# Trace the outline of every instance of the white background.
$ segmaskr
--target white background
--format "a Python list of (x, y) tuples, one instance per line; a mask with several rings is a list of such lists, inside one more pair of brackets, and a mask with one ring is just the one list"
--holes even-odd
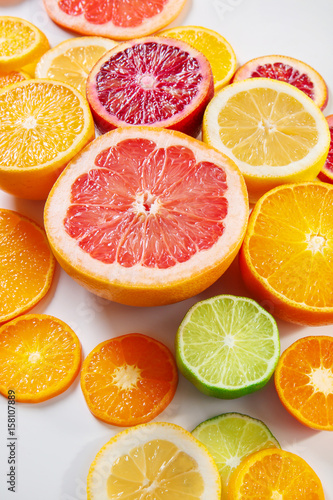
[[(100, 422), (91, 415), (86, 405), (77, 379), (68, 391), (48, 402), (35, 405), (23, 404), (17, 405), (17, 493), (8, 492), (5, 475), (8, 470), (6, 442), (7, 432), (7, 400), (0, 396), (0, 500), (82, 500), (86, 498), (85, 485), (89, 465), (102, 445), (121, 429)], [(307, 62), (321, 73), (333, 94), (333, 61), (332, 57), (333, 39), (333, 1), (327, 0), (189, 0), (185, 10), (172, 25), (189, 24), (206, 26), (219, 32), (233, 45), (239, 65), (254, 57), (269, 54), (289, 55)], [(74, 282), (58, 266), (52, 289), (32, 312), (49, 314), (59, 317), (70, 325), (80, 338), (85, 356), (99, 343), (111, 337), (133, 332), (138, 332), (155, 337), (173, 349), (175, 333), (183, 317), (192, 304), (199, 300), (223, 293), (249, 296), (243, 285), (236, 260), (222, 278), (202, 294), (178, 304), (156, 308), (131, 308), (102, 300), (90, 294)], [(156, 420), (173, 422), (191, 430), (203, 420), (225, 412), (238, 411), (263, 420), (279, 441), (282, 447), (303, 457), (315, 470), (321, 479), (327, 500), (333, 500), (333, 433), (308, 429), (288, 414), (279, 401), (272, 381), (261, 391), (237, 400), (220, 400), (205, 396), (180, 375), (176, 396), (169, 406)], [(52, 23), (44, 11), (41, 0), (7, 0), (9, 7), (2, 6), (6, 0), (0, 0), (0, 15), (16, 15), (30, 20), (46, 33), (52, 46), (72, 36)], [(308, 335), (332, 334), (333, 326), (306, 328), (278, 321), (282, 351), (298, 338)], [(14, 209), (42, 223), (43, 203), (22, 200), (0, 193), (0, 207)], [(324, 114), (333, 114), (333, 96)]]

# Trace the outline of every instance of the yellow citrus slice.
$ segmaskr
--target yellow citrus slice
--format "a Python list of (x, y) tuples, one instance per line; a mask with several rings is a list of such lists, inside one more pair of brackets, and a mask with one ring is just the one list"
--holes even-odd
[(38, 60), (50, 47), (49, 43), (44, 33), (31, 23), (22, 18), (7, 16), (0, 16), (0, 72), (8, 72), (14, 70), (18, 70), (24, 66)]
[(191, 434), (180, 426), (169, 423), (152, 423), (139, 425), (126, 430), (113, 437), (98, 453), (89, 470), (87, 496), (89, 500), (152, 500), (156, 499), (171, 500), (179, 499), (186, 500), (221, 500), (221, 482), (216, 464), (206, 448)]
[(67, 84), (48, 80), (31, 79), (18, 83), (5, 88), (0, 91), (0, 113), (3, 118), (0, 124), (0, 188), (16, 196), (29, 199), (45, 199), (58, 176), (70, 160), (90, 141), (95, 137), (94, 124), (87, 101), (80, 92)]
[(86, 87), (86, 82), (88, 75), (95, 64), (105, 53), (116, 46), (117, 42), (107, 38), (99, 37), (79, 37), (66, 40), (48, 51), (44, 54), (38, 63), (35, 72), (36, 78), (48, 78), (64, 82), (73, 86), (79, 90), (85, 95)]
[(210, 29), (199, 26), (179, 26), (162, 31), (159, 35), (174, 38), (188, 43), (204, 54), (207, 58), (211, 65), (214, 79), (214, 87), (216, 91), (228, 84), (232, 77), (236, 69), (237, 62), (235, 53), (232, 47), (224, 37), (218, 33)]
[(22, 71), (13, 71), (5, 73), (0, 73), (0, 89), (1, 89), (15, 83), (26, 80), (32, 78), (28, 74)]
[(203, 139), (210, 145), (215, 147), (231, 158), (238, 166), (243, 174), (248, 188), (250, 201), (254, 202), (267, 191), (281, 184), (313, 180), (319, 173), (326, 159), (330, 143), (330, 133), (326, 119), (316, 104), (303, 92), (290, 84), (276, 80), (263, 78), (250, 78), (230, 85), (219, 91), (206, 108), (203, 125)]
[(0, 328), (0, 393), (7, 397), (9, 390), (15, 391), (15, 399), (21, 402), (36, 403), (41, 402), (61, 394), (70, 386), (78, 374), (81, 362), (81, 348), (79, 340), (76, 335), (66, 323), (54, 317), (42, 314), (32, 314), (18, 317)]

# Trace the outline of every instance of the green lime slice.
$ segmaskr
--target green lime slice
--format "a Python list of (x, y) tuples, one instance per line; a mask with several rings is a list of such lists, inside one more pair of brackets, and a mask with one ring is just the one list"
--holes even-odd
[(222, 482), (222, 492), (226, 493), (230, 476), (233, 471), (241, 462), (246, 457), (252, 453), (265, 448), (275, 447), (280, 448), (279, 444), (266, 425), (260, 420), (238, 413), (226, 413), (204, 421), (191, 432), (210, 452), (214, 459), (219, 470)]
[(236, 398), (255, 391), (261, 388), (269, 381), (276, 367), (280, 353), (280, 345), (278, 329), (274, 318), (264, 309), (252, 299), (227, 295), (221, 295), (197, 303), (188, 311), (179, 328), (176, 337), (176, 358), (178, 366), (183, 375), (205, 394), (216, 397), (229, 399)]

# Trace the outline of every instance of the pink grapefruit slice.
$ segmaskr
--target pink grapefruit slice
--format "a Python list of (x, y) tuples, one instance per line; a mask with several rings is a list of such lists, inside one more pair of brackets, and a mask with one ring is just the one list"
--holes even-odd
[(81, 34), (102, 36), (118, 40), (126, 40), (152, 34), (171, 23), (181, 12), (187, 0), (64, 0), (43, 0), (45, 8), (50, 18), (60, 26)]
[(328, 89), (324, 80), (320, 74), (309, 65), (301, 61), (287, 56), (275, 55), (269, 55), (256, 58), (249, 61), (237, 70), (233, 78), (233, 82), (250, 78), (256, 78), (261, 77), (279, 80), (286, 82), (296, 87), (310, 97), (318, 106), (322, 110), (326, 107), (328, 100)]
[(197, 140), (178, 132), (155, 127), (127, 127), (117, 129), (99, 137), (73, 159), (52, 188), (45, 207), (45, 225), (50, 244), (58, 261), (67, 273), (93, 293), (117, 302), (138, 306), (150, 306), (172, 303), (194, 296), (215, 282), (229, 266), (239, 250), (246, 229), (248, 217), (248, 199), (244, 180), (235, 164), (221, 153)]
[(318, 175), (318, 177), (321, 181), (333, 184), (333, 115), (328, 115), (326, 119), (328, 123), (331, 137), (330, 145), (328, 155), (325, 163), (321, 171)]
[(87, 96), (97, 126), (102, 133), (118, 127), (133, 125), (159, 126), (174, 129), (195, 136), (199, 132), (204, 111), (214, 92), (214, 84), (211, 66), (203, 54), (185, 42), (165, 37), (147, 37), (117, 45), (103, 56), (96, 64), (89, 75), (87, 83)]

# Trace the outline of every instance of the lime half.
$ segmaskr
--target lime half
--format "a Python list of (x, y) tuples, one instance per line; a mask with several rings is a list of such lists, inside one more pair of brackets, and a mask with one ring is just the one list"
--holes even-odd
[(176, 338), (176, 358), (178, 366), (183, 375), (205, 394), (221, 398), (236, 398), (255, 391), (263, 387), (269, 380), (273, 373), (278, 361), (280, 353), (280, 345), (278, 329), (274, 318), (264, 309), (252, 299), (227, 295), (220, 295), (195, 304), (187, 313), (178, 330)]
[(222, 482), (222, 491), (226, 493), (230, 476), (233, 471), (241, 462), (246, 457), (252, 453), (262, 449), (271, 447), (280, 448), (279, 444), (266, 425), (260, 420), (238, 413), (226, 413), (204, 421), (191, 432), (201, 443), (205, 445), (213, 457), (218, 468)]

